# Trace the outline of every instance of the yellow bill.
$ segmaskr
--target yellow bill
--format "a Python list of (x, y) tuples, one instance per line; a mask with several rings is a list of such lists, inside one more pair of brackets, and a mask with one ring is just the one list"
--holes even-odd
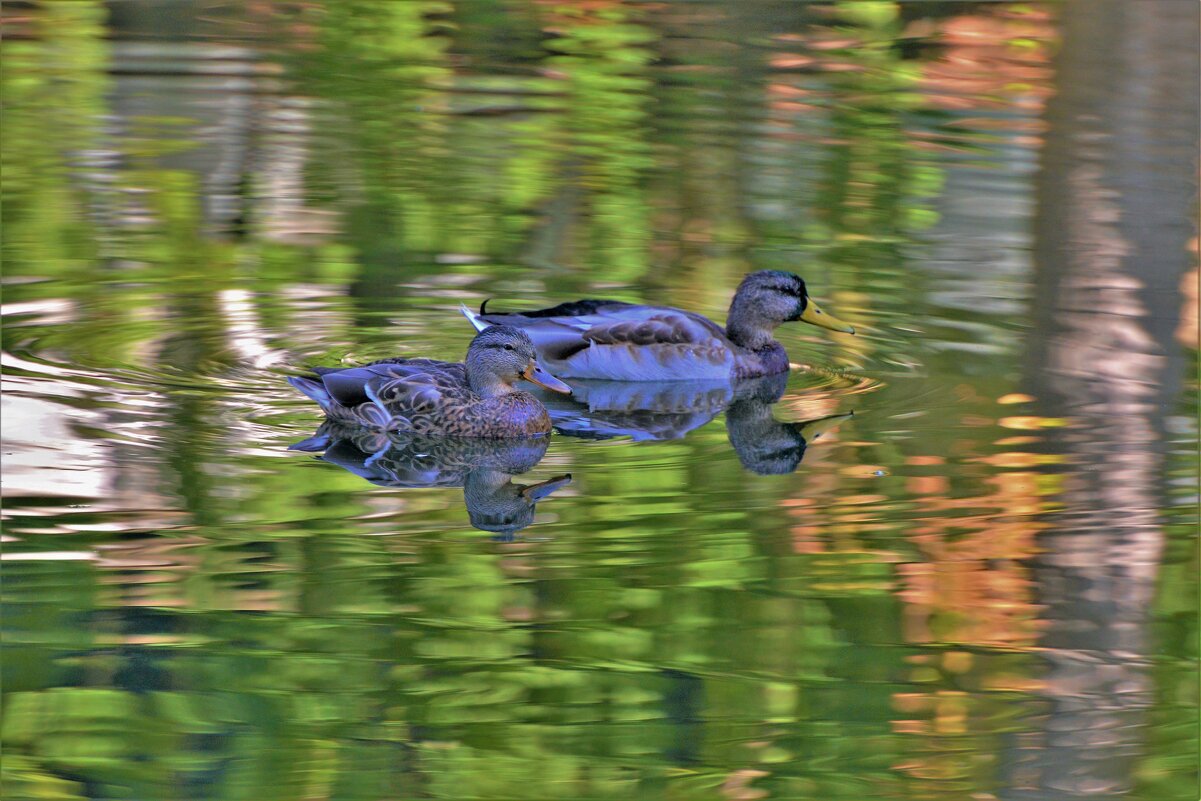
[(836, 428), (843, 422), (854, 417), (854, 412), (834, 415), (798, 424), (798, 432), (807, 443), (811, 443), (822, 435)]
[(851, 334), (855, 333), (854, 327), (823, 311), (812, 299), (808, 299), (806, 307), (799, 317), (800, 320), (831, 330)]

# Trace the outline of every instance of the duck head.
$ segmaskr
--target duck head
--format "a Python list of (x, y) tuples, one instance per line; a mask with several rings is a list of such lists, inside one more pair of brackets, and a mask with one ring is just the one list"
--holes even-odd
[(464, 499), (471, 524), (475, 528), (509, 538), (534, 522), (538, 502), (571, 483), (573, 477), (568, 473), (533, 485), (513, 484), (511, 475), (492, 470), (481, 469), (469, 472), (464, 483)]
[(805, 283), (798, 275), (783, 271), (767, 270), (748, 274), (740, 284), (731, 303), (726, 325), (727, 333), (734, 343), (755, 351), (773, 342), (771, 332), (781, 323), (799, 320), (839, 332), (855, 334), (854, 328), (821, 309), (808, 295)]
[(552, 392), (569, 395), (572, 389), (543, 369), (538, 363), (534, 343), (524, 331), (510, 326), (490, 326), (478, 334), (470, 344), (465, 361), (469, 384), (472, 390), (483, 397), (493, 397), (516, 391), (516, 381), (526, 380)]
[(780, 399), (786, 387), (786, 375), (764, 377), (747, 383), (740, 397), (726, 410), (726, 423), (728, 438), (743, 466), (751, 472), (761, 475), (779, 475), (795, 472), (804, 457), (807, 447), (823, 435), (854, 416), (853, 412), (835, 415), (798, 423), (777, 421), (773, 415), (773, 407)]

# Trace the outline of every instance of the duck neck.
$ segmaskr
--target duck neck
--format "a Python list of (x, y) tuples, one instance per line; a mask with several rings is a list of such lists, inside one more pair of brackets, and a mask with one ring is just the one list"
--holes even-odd
[(744, 439), (752, 439), (757, 435), (763, 435), (781, 425), (774, 418), (771, 405), (754, 399), (738, 400), (730, 405), (726, 412), (728, 430), (733, 437), (736, 430)]
[(517, 391), (512, 383), (506, 381), (500, 376), (493, 372), (468, 363), (467, 368), (468, 382), (471, 389), (474, 393), (483, 398), (497, 398)]
[(485, 503), (504, 489), (507, 485), (511, 486), (512, 475), (497, 470), (487, 469), (476, 469), (467, 473), (464, 482), (464, 492), (469, 505)]
[(520, 496), (521, 487), (512, 483), (513, 476), (496, 470), (483, 469), (470, 471), (467, 475), (464, 484), (464, 500), (472, 526), (507, 539), (514, 533), (532, 522), (533, 506)]
[(772, 333), (779, 322), (767, 319), (743, 294), (736, 294), (731, 304), (727, 317), (726, 332), (731, 342), (740, 347), (752, 351), (760, 351), (776, 344)]

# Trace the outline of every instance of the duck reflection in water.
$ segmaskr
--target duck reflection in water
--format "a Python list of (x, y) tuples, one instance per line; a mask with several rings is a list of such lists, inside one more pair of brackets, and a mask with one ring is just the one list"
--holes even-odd
[(809, 445), (821, 436), (854, 416), (854, 411), (801, 422), (780, 422), (774, 418), (772, 409), (783, 394), (785, 375), (758, 380), (755, 386), (735, 399), (726, 410), (727, 437), (744, 467), (752, 472), (762, 475), (775, 475), (791, 473), (797, 469)]
[(326, 421), (312, 437), (292, 445), (289, 449), (320, 454), (319, 459), (341, 467), (379, 486), (402, 488), (462, 487), (470, 522), (475, 528), (496, 534), (498, 539), (511, 540), (515, 534), (533, 523), (538, 502), (572, 482), (571, 474), (563, 474), (539, 483), (525, 485), (513, 483), (513, 476), (528, 472), (540, 462), (547, 450), (550, 439), (546, 436), (497, 440), (391, 434), (342, 426)]
[(775, 420), (772, 407), (782, 398), (787, 385), (787, 373), (733, 382), (633, 382), (577, 379), (572, 382), (574, 394), (570, 400), (543, 396), (555, 429), (568, 436), (597, 439), (628, 436), (637, 441), (677, 439), (706, 424), (725, 411), (728, 438), (745, 469), (763, 476), (795, 472), (809, 444), (851, 417), (854, 412), (794, 423)]

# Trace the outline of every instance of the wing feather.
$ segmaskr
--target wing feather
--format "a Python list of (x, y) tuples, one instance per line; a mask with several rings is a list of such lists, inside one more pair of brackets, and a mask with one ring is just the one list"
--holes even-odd
[(703, 316), (668, 307), (643, 306), (614, 301), (587, 300), (570, 303), (534, 312), (480, 315), (479, 319), (489, 324), (502, 324), (520, 327), (530, 335), (548, 368), (567, 377), (589, 377), (625, 380), (670, 380), (684, 378), (727, 378), (733, 365), (733, 349), (723, 329)]
[(348, 368), (318, 368), (316, 378), (290, 379), (303, 392), (326, 402), (322, 404), (327, 412), (339, 416), (353, 409), (359, 420), (370, 426), (400, 430), (424, 430), (436, 424), (440, 412), (448, 406), (466, 402), (470, 393), (464, 365), (427, 359), (398, 359), (383, 360), (366, 365)]

